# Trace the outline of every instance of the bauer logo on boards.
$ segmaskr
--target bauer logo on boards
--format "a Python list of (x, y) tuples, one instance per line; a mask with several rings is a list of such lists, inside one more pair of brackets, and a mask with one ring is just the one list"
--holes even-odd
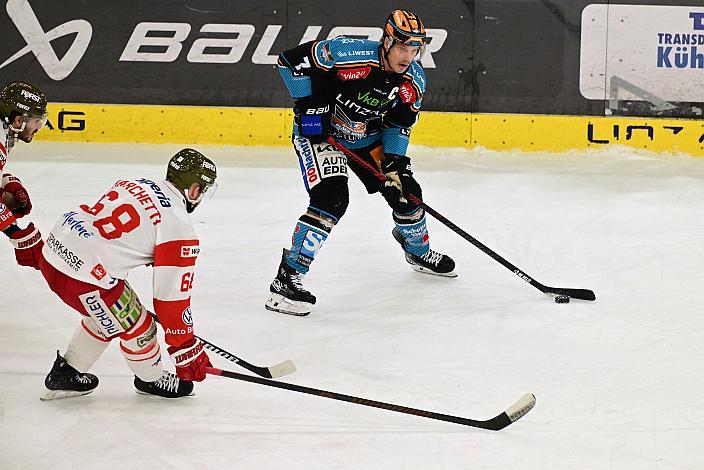
[[(88, 48), (92, 35), (92, 27), (88, 21), (81, 19), (75, 19), (59, 25), (48, 31), (44, 31), (31, 6), (27, 0), (8, 0), (6, 6), (8, 15), (24, 39), (28, 44), (6, 60), (0, 65), (1, 69), (31, 52), (50, 78), (56, 81), (63, 80), (71, 74), (82, 58)], [(72, 44), (60, 60), (51, 44), (53, 40), (65, 37), (75, 33)]]

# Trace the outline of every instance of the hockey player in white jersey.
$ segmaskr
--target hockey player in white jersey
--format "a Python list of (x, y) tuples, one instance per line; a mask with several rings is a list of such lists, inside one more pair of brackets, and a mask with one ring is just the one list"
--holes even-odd
[(0, 174), (0, 230), (8, 236), (14, 248), (18, 264), (38, 268), (38, 254), (41, 248), (39, 244), (41, 237), (31, 222), (23, 229), (18, 226), (17, 220), (29, 214), (33, 208), (27, 190), (19, 179), (4, 170), (12, 149), (18, 140), (29, 144), (37, 132), (43, 128), (47, 120), (47, 101), (43, 92), (35, 86), (22, 81), (14, 81), (5, 86), (0, 92)]
[[(201, 341), (194, 334), (190, 303), (195, 263), (200, 247), (189, 215), (207, 195), (215, 190), (216, 168), (212, 161), (194, 149), (183, 149), (170, 159), (165, 180), (155, 181), (143, 178), (120, 180), (96, 201), (73, 208), (62, 215), (46, 239), (39, 262), (41, 271), (52, 290), (68, 305), (84, 316), (62, 357), (57, 350), (57, 358), (45, 381), (47, 390), (42, 399), (51, 399), (88, 394), (98, 386), (98, 377), (87, 372), (113, 339), (119, 338), (121, 352), (135, 376), (134, 384), (138, 392), (176, 398), (192, 394), (193, 382), (205, 380), (205, 368), (211, 364)], [(176, 367), (176, 375), (163, 370), (155, 322), (126, 280), (129, 270), (142, 265), (153, 265), (153, 302), (156, 315), (164, 329), (168, 351)]]

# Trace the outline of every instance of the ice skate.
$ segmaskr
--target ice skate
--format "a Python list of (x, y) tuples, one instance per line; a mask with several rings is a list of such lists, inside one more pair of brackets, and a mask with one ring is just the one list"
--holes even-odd
[(57, 350), (57, 357), (50, 372), (46, 377), (45, 381), (46, 391), (40, 398), (43, 401), (80, 396), (91, 393), (99, 384), (99, 380), (95, 375), (86, 373), (81, 373), (67, 363)]
[(453, 260), (448, 256), (437, 252), (431, 249), (423, 256), (417, 256), (405, 250), (406, 243), (404, 238), (399, 229), (397, 227), (392, 230), (392, 235), (401, 245), (404, 249), (406, 261), (410, 264), (412, 269), (419, 272), (448, 277), (456, 277), (459, 275), (454, 271), (455, 265)]
[(284, 250), (281, 262), (278, 269), (276, 277), (270, 286), (271, 297), (265, 302), (265, 307), (269, 310), (291, 315), (300, 316), (305, 316), (309, 314), (313, 305), (316, 301), (315, 296), (302, 287), (301, 279), (303, 275), (287, 264), (285, 260), (288, 250)]
[(177, 398), (194, 395), (193, 391), (194, 387), (193, 382), (180, 380), (175, 374), (164, 370), (162, 377), (158, 380), (154, 382), (146, 382), (135, 376), (134, 381), (134, 385), (138, 394), (153, 395), (168, 398)]

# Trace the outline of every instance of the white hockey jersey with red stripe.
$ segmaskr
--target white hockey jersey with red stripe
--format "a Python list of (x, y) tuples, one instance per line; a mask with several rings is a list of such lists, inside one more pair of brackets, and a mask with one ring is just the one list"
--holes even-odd
[[(14, 139), (9, 131), (8, 123), (0, 122), (0, 180), (3, 180), (3, 171), (8, 159), (10, 150), (14, 144)], [(14, 215), (10, 211), (2, 202), (2, 198), (4, 191), (2, 188), (3, 184), (0, 183), (0, 230), (4, 230), (12, 224), (16, 222)]]
[(190, 298), (196, 258), (199, 252), (199, 243), (185, 205), (185, 197), (169, 182), (162, 180), (158, 183), (142, 178), (133, 180), (120, 180), (92, 205), (84, 204), (63, 214), (49, 234), (42, 252), (45, 259), (58, 270), (75, 279), (107, 289), (115, 285), (118, 280), (125, 279), (132, 268), (153, 263), (153, 296), (155, 312), (164, 326), (167, 344), (179, 345), (193, 336), (190, 306)]
[(7, 123), (3, 122), (0, 125), (0, 174), (2, 173), (3, 169), (6, 164), (10, 151), (14, 143), (14, 139), (9, 131), (9, 127)]

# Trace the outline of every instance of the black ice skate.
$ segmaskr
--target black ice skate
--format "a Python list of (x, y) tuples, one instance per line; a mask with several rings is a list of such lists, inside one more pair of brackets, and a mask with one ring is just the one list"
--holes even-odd
[(146, 382), (135, 376), (134, 381), (134, 385), (138, 394), (154, 395), (166, 398), (177, 398), (194, 395), (193, 391), (194, 387), (193, 382), (180, 380), (175, 374), (164, 370), (162, 377), (158, 380), (154, 382)]
[(99, 384), (99, 380), (95, 375), (86, 373), (81, 373), (67, 363), (57, 350), (57, 357), (50, 372), (46, 377), (45, 381), (46, 391), (39, 399), (43, 401), (80, 396), (91, 393)]
[(297, 316), (305, 316), (309, 314), (313, 305), (316, 301), (316, 297), (302, 287), (301, 279), (303, 275), (287, 264), (284, 258), (288, 255), (288, 250), (284, 249), (282, 259), (278, 269), (276, 277), (270, 286), (271, 297), (265, 302), (265, 307), (269, 310)]
[(399, 229), (396, 226), (392, 231), (392, 235), (401, 245), (404, 249), (406, 260), (415, 271), (447, 277), (456, 277), (459, 275), (454, 272), (455, 264), (453, 260), (448, 256), (437, 252), (431, 249), (423, 256), (418, 256), (405, 251), (406, 242)]

